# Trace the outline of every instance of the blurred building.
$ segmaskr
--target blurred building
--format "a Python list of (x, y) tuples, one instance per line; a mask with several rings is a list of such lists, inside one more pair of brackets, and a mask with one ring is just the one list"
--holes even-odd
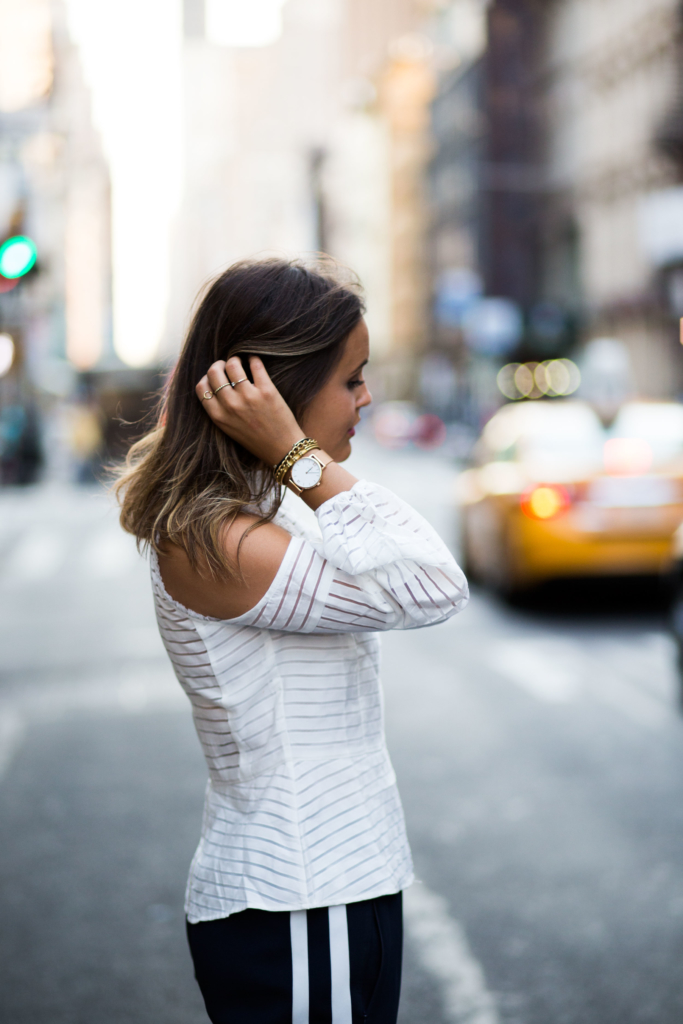
[[(486, 159), (485, 100), (486, 3), (482, 0), (452, 0), (443, 6), (432, 26), (435, 49), (436, 91), (431, 110), (432, 157), (428, 169), (429, 205), (428, 258), (432, 306), (428, 319), (431, 352), (425, 367), (425, 377), (434, 383), (424, 389), (423, 401), (435, 411), (477, 426), (482, 409), (495, 400), (485, 360), (483, 364), (465, 342), (464, 319), (471, 306), (479, 300), (484, 290), (486, 189), (483, 177)], [(450, 396), (441, 395), (445, 382), (449, 382)]]
[(36, 269), (17, 286), (8, 285), (0, 296), (0, 329), (10, 337), (15, 354), (1, 381), (3, 404), (12, 408), (7, 436), (17, 437), (18, 423), (49, 423), (43, 453), (58, 473), (74, 474), (65, 464), (98, 451), (116, 449), (119, 419), (138, 420), (145, 395), (155, 388), (180, 347), (194, 301), (207, 280), (236, 259), (255, 254), (328, 252), (357, 271), (366, 287), (376, 392), (380, 398), (415, 397), (422, 381), (437, 378), (419, 369), (429, 338), (429, 308), (433, 274), (427, 242), (429, 226), (426, 174), (432, 150), (429, 115), (442, 48), (435, 25), (449, 19), (452, 4), (437, 0), (256, 0), (244, 6), (229, 0), (126, 0), (105, 9), (86, 0), (27, 0), (21, 6), (0, 0), (0, 188), (1, 231), (29, 233), (39, 249)]
[[(543, 59), (540, 66), (545, 117), (544, 168), (548, 184), (541, 239), (542, 294), (568, 309), (582, 312), (582, 338), (603, 334), (620, 338), (628, 345), (638, 388), (645, 395), (661, 396), (678, 395), (683, 387), (683, 359), (675, 318), (683, 312), (683, 304), (672, 303), (667, 287), (670, 267), (683, 258), (681, 194), (673, 188), (681, 178), (682, 163), (672, 158), (663, 142), (663, 132), (680, 103), (680, 64), (681, 10), (678, 0), (604, 0), (599, 5), (581, 0), (557, 0), (548, 6)], [(657, 215), (669, 199), (668, 219), (678, 216), (678, 253), (657, 246)]]
[(327, 0), (290, 0), (286, 5), (256, 2), (252, 17), (241, 20), (234, 12), (235, 5), (212, 3), (207, 0), (184, 0), (182, 53), (183, 189), (172, 243), (171, 296), (162, 353), (169, 360), (178, 351), (195, 298), (205, 282), (234, 261), (256, 255), (309, 253), (325, 246), (319, 163), (328, 132), (339, 73), (337, 54), (339, 26), (338, 5)]
[(373, 363), (373, 384), (377, 397), (402, 398), (417, 395), (418, 363), (428, 341), (429, 278), (426, 243), (428, 218), (425, 174), (430, 157), (429, 108), (434, 92), (432, 44), (427, 32), (436, 3), (413, 0), (345, 0), (343, 45), (336, 122), (328, 144), (326, 175), (329, 216), (329, 243), (331, 251), (358, 271), (367, 289)]
[[(429, 172), (431, 208), (431, 267), (437, 293), (442, 285), (448, 287), (448, 273), (467, 271), (471, 275), (479, 272), (481, 257), (481, 216), (482, 194), (481, 186), (482, 146), (482, 61), (474, 60), (445, 70), (440, 77), (439, 90), (432, 107), (432, 128), (434, 136), (434, 150)], [(446, 316), (437, 321), (438, 338), (446, 345), (453, 339), (448, 328), (453, 328)]]
[(427, 340), (429, 275), (426, 254), (425, 170), (430, 152), (428, 113), (434, 86), (430, 41), (423, 31), (438, 0), (253, 0), (247, 6), (230, 0), (123, 0), (116, 5), (94, 5), (88, 0), (0, 0), (0, 243), (11, 234), (28, 234), (38, 249), (36, 268), (17, 284), (0, 281), (0, 333), (6, 335), (0, 365), (0, 431), (5, 482), (33, 479), (44, 461), (54, 476), (87, 478), (86, 462), (121, 447), (122, 420), (138, 421), (148, 395), (179, 350), (193, 304), (206, 281), (234, 260), (254, 254), (328, 252), (357, 271), (366, 287), (376, 381), (380, 396), (404, 397), (417, 391), (419, 356)]
[(57, 0), (26, 0), (20, 5), (4, 2), (0, 6), (0, 242), (16, 236), (28, 236), (37, 249), (37, 265), (24, 278), (0, 280), (0, 329), (11, 341), (13, 356), (0, 381), (0, 456), (3, 483), (24, 483), (35, 479), (42, 462), (53, 462), (53, 449), (69, 449), (70, 435), (61, 429), (64, 402), (83, 400), (78, 393), (78, 373), (96, 365), (106, 354), (110, 332), (109, 177), (100, 142), (92, 122), (89, 91), (84, 82), (78, 51), (69, 37), (63, 5)]
[(425, 345), (428, 278), (425, 257), (426, 211), (423, 180), (429, 156), (428, 110), (433, 91), (429, 41), (417, 32), (425, 20), (425, 5), (411, 0), (293, 0), (277, 5), (258, 1), (282, 22), (272, 41), (246, 37), (247, 21), (233, 19), (230, 6), (207, 0), (183, 0), (184, 186), (175, 233), (170, 310), (162, 351), (169, 359), (178, 349), (193, 301), (205, 281), (234, 260), (255, 254), (328, 252), (358, 272), (366, 288), (376, 377), (381, 391), (398, 398), (415, 386), (415, 356)]
[(496, 0), (489, 6), (487, 47), (483, 60), (483, 82), (481, 96), (485, 118), (485, 135), (480, 172), (480, 187), (482, 191), (480, 260), (486, 292), (490, 295), (509, 297), (527, 312), (539, 298), (539, 284), (542, 272), (539, 243), (543, 203), (538, 203), (544, 187), (543, 88), (539, 79), (544, 53), (544, 26), (548, 4), (538, 0)]
[[(467, 282), (464, 272), (478, 276), (485, 295), (511, 299), (523, 317), (523, 332), (506, 352), (490, 358), (489, 383), (496, 368), (509, 359), (540, 359), (577, 353), (594, 336), (620, 337), (628, 348), (638, 389), (643, 395), (672, 396), (683, 391), (683, 353), (678, 342), (677, 317), (683, 313), (683, 124), (680, 3), (676, 0), (605, 0), (599, 4), (586, 0), (491, 0), (485, 11), (485, 43), (481, 52), (440, 73), (432, 118), (435, 152), (430, 171), (432, 219), (430, 246), (436, 296), (432, 341), (471, 376), (481, 371), (481, 361), (466, 346), (461, 317), (447, 315), (457, 304), (457, 282)], [(451, 11), (477, 8), (473, 0), (451, 0)], [(457, 41), (450, 42), (457, 58)]]

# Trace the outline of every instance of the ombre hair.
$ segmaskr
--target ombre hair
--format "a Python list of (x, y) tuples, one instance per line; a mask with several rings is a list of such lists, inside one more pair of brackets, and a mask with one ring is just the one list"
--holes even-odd
[(260, 355), (273, 382), (298, 419), (327, 381), (342, 357), (345, 341), (363, 316), (364, 307), (358, 280), (326, 258), (310, 267), (300, 260), (270, 259), (241, 261), (220, 274), (208, 287), (196, 310), (179, 358), (155, 411), (156, 426), (130, 447), (124, 464), (116, 472), (114, 490), (121, 505), (120, 525), (138, 539), (138, 546), (162, 552), (168, 541), (183, 548), (194, 569), (228, 577), (239, 575), (237, 566), (228, 560), (220, 540), (223, 532), (240, 512), (259, 510), (258, 524), (272, 520), (281, 502), (281, 491), (275, 484), (272, 469), (215, 426), (195, 394), (195, 387), (213, 362), (239, 356), (249, 374), (248, 355)]

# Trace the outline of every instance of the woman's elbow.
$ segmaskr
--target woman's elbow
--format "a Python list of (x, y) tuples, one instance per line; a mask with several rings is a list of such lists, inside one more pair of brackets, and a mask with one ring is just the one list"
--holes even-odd
[(403, 628), (419, 628), (437, 624), (445, 621), (462, 611), (469, 601), (469, 590), (466, 578), (460, 573), (458, 579), (440, 585), (437, 593), (423, 594), (423, 599), (415, 602)]
[(444, 599), (440, 604), (439, 613), (434, 622), (446, 621), (463, 610), (469, 601), (470, 594), (467, 581), (464, 575), (457, 585), (454, 585), (450, 592), (444, 593)]

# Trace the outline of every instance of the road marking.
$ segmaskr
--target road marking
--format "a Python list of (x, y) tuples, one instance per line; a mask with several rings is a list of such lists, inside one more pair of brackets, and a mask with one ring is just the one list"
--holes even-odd
[(161, 669), (127, 668), (112, 676), (87, 678), (79, 682), (60, 685), (55, 683), (27, 688), (10, 703), (5, 703), (3, 707), (15, 712), (28, 722), (35, 720), (54, 720), (70, 714), (87, 713), (114, 714), (123, 712), (127, 714), (138, 714), (166, 707), (170, 710), (187, 707), (187, 697), (168, 666)]
[(592, 639), (580, 646), (564, 637), (543, 636), (502, 639), (494, 644), (486, 657), (489, 666), (532, 696), (546, 703), (565, 704), (580, 697), (592, 699), (616, 711), (640, 726), (648, 728), (661, 728), (670, 720), (677, 703), (678, 685), (674, 646), (664, 634), (649, 634), (629, 644), (628, 638)]
[(134, 567), (140, 564), (141, 559), (137, 552), (134, 539), (119, 528), (109, 528), (99, 532), (89, 539), (79, 559), (81, 569), (89, 576), (101, 579), (112, 579), (124, 575)]
[(579, 694), (583, 666), (578, 659), (574, 645), (564, 640), (547, 637), (530, 637), (502, 640), (496, 643), (487, 659), (490, 666), (538, 699), (550, 703), (566, 703), (572, 700)]
[(416, 883), (404, 892), (404, 913), (407, 931), (423, 967), (438, 984), (447, 1024), (500, 1024), (494, 998), (487, 987), (482, 967), (471, 951), (462, 926), (450, 916), (446, 901), (422, 883)]
[[(675, 706), (675, 687), (671, 686), (671, 695), (669, 699), (652, 691), (648, 684), (648, 676), (657, 675), (659, 666), (654, 662), (641, 673), (634, 673), (620, 663), (621, 658), (614, 658), (615, 663), (610, 663), (611, 657), (617, 651), (603, 648), (595, 651), (586, 659), (589, 684), (586, 688), (594, 699), (616, 711), (638, 726), (655, 729), (661, 728), (672, 720), (672, 713)], [(668, 673), (662, 672), (663, 677)]]
[(4, 578), (13, 581), (34, 582), (46, 579), (54, 574), (65, 559), (67, 546), (65, 539), (61, 534), (49, 530), (39, 529), (25, 534), (11, 552), (5, 565)]
[(28, 687), (15, 696), (0, 702), (0, 779), (4, 774), (22, 743), (31, 721), (54, 721), (73, 714), (137, 715), (161, 711), (185, 711), (188, 706), (187, 697), (168, 667), (160, 670), (129, 669), (111, 677), (90, 678), (78, 683), (64, 685), (54, 684)]
[(25, 727), (23, 719), (10, 709), (4, 709), (0, 719), (0, 779), (4, 774), (21, 744), (25, 733)]

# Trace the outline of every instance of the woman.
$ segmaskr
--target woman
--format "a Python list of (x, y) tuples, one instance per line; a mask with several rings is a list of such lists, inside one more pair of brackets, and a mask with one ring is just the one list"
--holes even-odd
[[(235, 264), (213, 282), (198, 309), (160, 411), (159, 426), (132, 448), (119, 484), (123, 526), (151, 549), (152, 577), (159, 629), (178, 678), (192, 702), (195, 723), (210, 770), (201, 839), (191, 867), (186, 897), (187, 929), (197, 979), (214, 1024), (308, 1024), (312, 1022), (394, 1024), (398, 1008), (402, 945), (401, 892), (413, 878), (401, 807), (383, 735), (377, 631), (430, 625), (454, 615), (467, 601), (466, 581), (444, 544), (424, 520), (392, 493), (343, 469), (361, 410), (372, 401), (362, 374), (368, 358), (368, 333), (357, 289), (339, 283), (329, 271), (279, 259)], [(282, 506), (283, 484), (292, 495)]]

